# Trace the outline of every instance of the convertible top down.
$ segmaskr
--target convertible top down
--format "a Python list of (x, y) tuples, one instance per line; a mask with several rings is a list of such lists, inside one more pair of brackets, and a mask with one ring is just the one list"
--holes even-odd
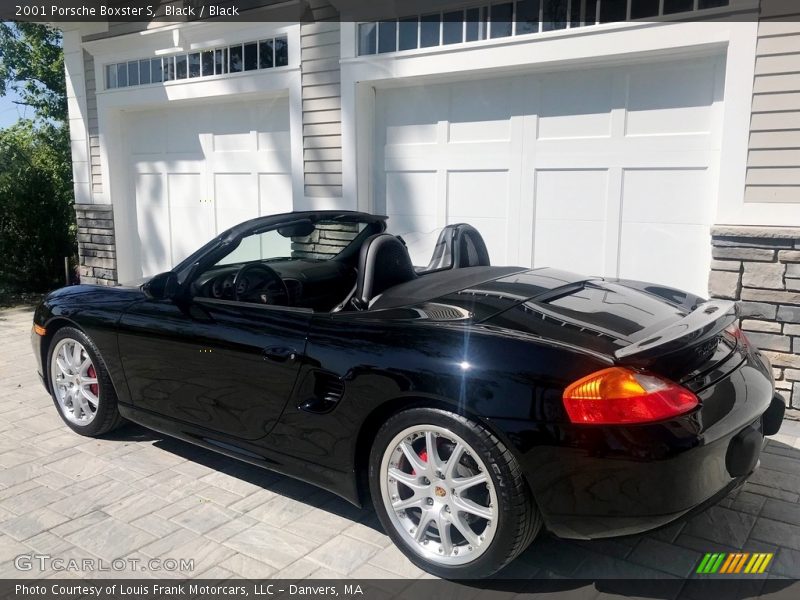
[(388, 535), (413, 562), (436, 575), (453, 578), (489, 576), (515, 558), (544, 527), (563, 537), (594, 538), (642, 532), (670, 522), (738, 487), (756, 467), (764, 436), (778, 432), (784, 404), (775, 392), (769, 363), (740, 332), (736, 305), (649, 283), (584, 276), (554, 269), (491, 265), (481, 234), (467, 224), (450, 225), (440, 232), (427, 259), (411, 261), (409, 237), (389, 234), (385, 217), (350, 211), (315, 211), (269, 216), (245, 222), (217, 236), (170, 271), (135, 284), (114, 287), (74, 286), (52, 292), (36, 310), (32, 337), (44, 384), (66, 424), (80, 434), (98, 436), (129, 420), (236, 458), (314, 483), (360, 505), (370, 499)]

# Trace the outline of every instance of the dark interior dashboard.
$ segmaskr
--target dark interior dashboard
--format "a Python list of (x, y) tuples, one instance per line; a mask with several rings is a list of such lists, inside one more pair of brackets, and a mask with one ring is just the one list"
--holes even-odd
[[(193, 284), (195, 296), (226, 300), (240, 300), (267, 303), (277, 303), (285, 305), (312, 309), (316, 311), (326, 311), (331, 309), (344, 299), (354, 286), (356, 279), (356, 270), (347, 264), (334, 260), (303, 259), (297, 258), (282, 258), (246, 263), (239, 263), (217, 266), (203, 273)], [(286, 288), (286, 294), (280, 294), (280, 300), (273, 302), (260, 293), (260, 288), (268, 284), (258, 268), (243, 273), (236, 282), (237, 274), (244, 267), (255, 263), (267, 266), (279, 276)]]

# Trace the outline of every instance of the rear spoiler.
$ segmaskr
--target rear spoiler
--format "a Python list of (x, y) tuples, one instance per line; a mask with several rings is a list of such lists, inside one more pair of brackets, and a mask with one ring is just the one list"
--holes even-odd
[(617, 350), (614, 355), (617, 360), (634, 361), (650, 359), (667, 354), (703, 342), (738, 320), (738, 308), (734, 302), (723, 300), (711, 300), (700, 305), (684, 318), (656, 332), (649, 334), (642, 340)]

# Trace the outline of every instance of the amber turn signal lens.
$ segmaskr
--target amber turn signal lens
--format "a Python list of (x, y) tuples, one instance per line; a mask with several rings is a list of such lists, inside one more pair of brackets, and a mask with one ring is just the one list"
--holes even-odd
[(33, 332), (38, 335), (43, 337), (46, 333), (46, 328), (39, 325), (35, 324), (33, 326)]
[(612, 367), (591, 374), (573, 383), (566, 388), (563, 395), (564, 406), (572, 423), (597, 424), (622, 424), (654, 422), (677, 416), (690, 411), (698, 405), (699, 401), (692, 392), (673, 382), (651, 374), (647, 374), (620, 367)]

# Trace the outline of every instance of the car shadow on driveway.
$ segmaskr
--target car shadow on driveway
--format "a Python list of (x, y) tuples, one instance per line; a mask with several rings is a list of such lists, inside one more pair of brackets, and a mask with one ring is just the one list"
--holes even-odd
[[(784, 589), (800, 576), (800, 448), (800, 422), (787, 420), (781, 434), (769, 440), (762, 453), (760, 464), (747, 483), (715, 505), (686, 519), (645, 534), (591, 541), (559, 539), (545, 532), (519, 557), (490, 580), (462, 582), (471, 588), (502, 591), (521, 590), (543, 596), (570, 590), (585, 590), (586, 598), (597, 598), (607, 594), (670, 600), (678, 599), (707, 600), (711, 594), (722, 594), (724, 598), (753, 598), (769, 593), (771, 598), (796, 597), (795, 590)], [(212, 470), (308, 506), (310, 510), (319, 510), (369, 527), (378, 536), (384, 533), (371, 507), (360, 509), (324, 490), (135, 425), (130, 424), (105, 437), (109, 440), (148, 443), (158, 449)], [(698, 575), (696, 570), (704, 555), (713, 552), (773, 553), (774, 558), (764, 575)]]

